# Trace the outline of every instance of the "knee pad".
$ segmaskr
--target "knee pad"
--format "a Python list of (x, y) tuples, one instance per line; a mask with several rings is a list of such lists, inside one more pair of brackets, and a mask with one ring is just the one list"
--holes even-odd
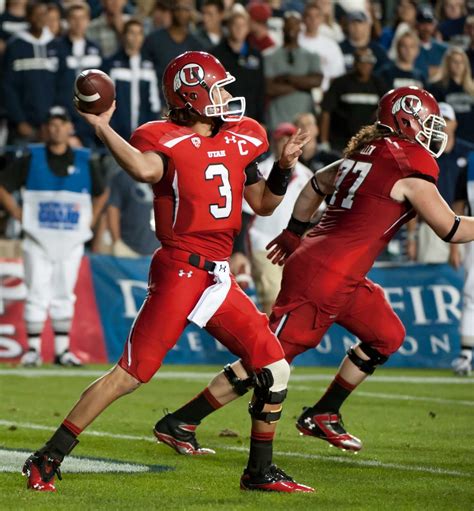
[[(356, 346), (351, 346), (347, 352), (348, 358), (363, 372), (370, 375), (373, 374), (377, 366), (384, 364), (388, 360), (388, 356), (383, 355), (374, 348), (369, 345), (364, 343), (361, 343)], [(369, 357), (369, 360), (365, 360), (360, 357), (355, 351), (354, 347), (359, 347), (363, 352), (363, 353)]]
[(285, 400), (287, 393), (287, 385), (290, 374), (290, 368), (286, 360), (282, 359), (263, 368), (256, 376), (256, 382), (253, 401), (249, 405), (249, 413), (253, 418), (270, 423), (276, 422), (280, 419), (282, 408), (276, 410), (265, 412), (263, 410), (266, 404), (281, 404)]
[(236, 393), (241, 396), (247, 393), (249, 389), (254, 387), (256, 383), (256, 376), (254, 372), (245, 379), (238, 377), (230, 364), (227, 364), (223, 369), (224, 374)]

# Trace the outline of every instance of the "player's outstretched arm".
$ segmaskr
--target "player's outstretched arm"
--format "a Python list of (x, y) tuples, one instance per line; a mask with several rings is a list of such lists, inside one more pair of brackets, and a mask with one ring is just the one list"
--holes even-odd
[(96, 134), (108, 148), (119, 165), (122, 168), (133, 178), (138, 181), (150, 183), (157, 183), (162, 178), (164, 170), (163, 161), (161, 157), (156, 153), (151, 151), (143, 153), (131, 145), (116, 132), (110, 125), (110, 120), (115, 109), (115, 100), (110, 109), (98, 115), (85, 113), (77, 110), (80, 115), (95, 129)]
[(312, 216), (322, 203), (327, 195), (333, 193), (335, 189), (334, 185), (341, 159), (317, 171), (302, 190), (299, 195), (295, 203), (292, 216), (286, 229), (266, 246), (266, 249), (270, 251), (266, 258), (271, 260), (273, 264), (283, 265), (288, 257), (296, 250), (300, 243), (301, 237), (308, 228)]
[(309, 141), (310, 137), (308, 133), (298, 130), (295, 134), (290, 137), (283, 148), (282, 153), (278, 161), (274, 165), (266, 181), (262, 180), (253, 185), (246, 187), (245, 192), (245, 198), (255, 213), (261, 216), (269, 216), (283, 200), (291, 175), (293, 169), (302, 153), (302, 147)]
[(474, 240), (474, 217), (457, 216), (445, 201), (439, 193), (435, 185), (430, 182), (417, 178), (405, 178), (397, 182), (392, 189), (391, 193), (391, 197), (399, 201), (408, 200), (417, 212), (434, 231), (439, 237), (445, 241), (453, 243), (465, 243)]
[(13, 195), (9, 192), (2, 186), (0, 184), (0, 205), (3, 205), (4, 207), (11, 216), (20, 222), (22, 219), (22, 210), (15, 199)]

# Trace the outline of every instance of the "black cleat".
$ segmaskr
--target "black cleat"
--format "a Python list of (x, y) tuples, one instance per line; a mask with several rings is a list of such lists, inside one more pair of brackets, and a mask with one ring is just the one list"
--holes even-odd
[(240, 487), (242, 490), (253, 491), (286, 492), (284, 493), (305, 492), (314, 492), (315, 490), (308, 486), (296, 482), (282, 470), (272, 464), (264, 474), (251, 475), (246, 468), (240, 480)]
[(188, 424), (176, 418), (168, 412), (161, 420), (157, 422), (153, 430), (154, 434), (158, 441), (167, 444), (180, 454), (189, 455), (200, 455), (215, 454), (215, 450), (201, 447), (197, 441), (195, 431), (199, 424)]

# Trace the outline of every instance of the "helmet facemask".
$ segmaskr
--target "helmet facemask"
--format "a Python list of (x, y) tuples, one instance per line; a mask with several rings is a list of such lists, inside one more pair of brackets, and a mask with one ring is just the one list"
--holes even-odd
[(415, 136), (416, 141), (432, 154), (437, 159), (444, 151), (446, 147), (448, 139), (448, 135), (443, 131), (446, 126), (446, 121), (438, 115), (430, 114), (422, 123), (422, 128)]
[(228, 73), (225, 79), (215, 82), (211, 87), (209, 91), (209, 95), (212, 105), (205, 105), (204, 114), (207, 117), (220, 117), (225, 122), (236, 122), (240, 121), (245, 112), (246, 104), (245, 97), (232, 97), (224, 101), (222, 94), (222, 89), (227, 85), (235, 81), (234, 77)]

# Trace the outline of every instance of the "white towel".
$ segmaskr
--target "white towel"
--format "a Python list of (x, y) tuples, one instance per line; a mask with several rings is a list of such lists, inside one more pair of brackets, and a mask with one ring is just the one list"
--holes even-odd
[(198, 302), (194, 308), (188, 316), (188, 320), (200, 327), (203, 328), (222, 304), (226, 298), (231, 286), (230, 269), (227, 261), (214, 261), (216, 265), (213, 272), (215, 284), (205, 289)]

